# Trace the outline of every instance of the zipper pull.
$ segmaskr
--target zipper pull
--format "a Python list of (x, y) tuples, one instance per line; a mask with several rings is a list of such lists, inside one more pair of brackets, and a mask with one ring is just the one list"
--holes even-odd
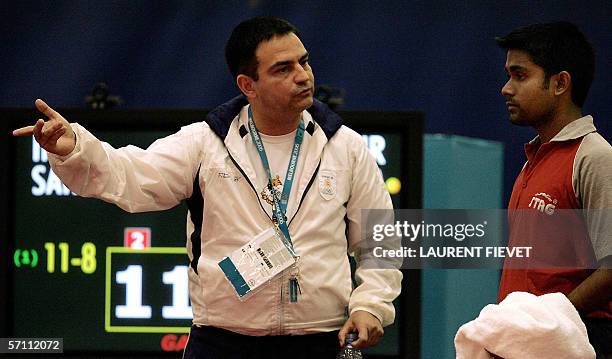
[(292, 268), (289, 281), (289, 298), (291, 303), (297, 303), (298, 299), (298, 293), (302, 295), (301, 290), (298, 279), (299, 277), (299, 267), (297, 263), (297, 261)]
[(289, 281), (289, 294), (290, 302), (293, 303), (297, 303), (298, 299), (298, 293), (302, 294), (301, 290), (297, 276), (293, 276)]

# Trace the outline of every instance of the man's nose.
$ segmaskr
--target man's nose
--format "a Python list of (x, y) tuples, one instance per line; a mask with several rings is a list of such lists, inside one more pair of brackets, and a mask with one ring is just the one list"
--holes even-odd
[(304, 66), (298, 65), (297, 68), (297, 70), (295, 78), (295, 82), (298, 83), (302, 83), (308, 81), (310, 77), (309, 76), (308, 70), (303, 67)]
[(508, 80), (503, 86), (501, 89), (501, 94), (504, 96), (512, 96), (513, 94), (513, 90), (511, 85), (510, 84), (510, 80)]

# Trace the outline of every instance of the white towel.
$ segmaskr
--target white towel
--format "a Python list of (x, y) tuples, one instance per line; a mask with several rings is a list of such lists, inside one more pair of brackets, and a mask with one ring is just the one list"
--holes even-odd
[(487, 359), (491, 358), (487, 351), (505, 359), (595, 359), (595, 352), (589, 342), (585, 325), (581, 320), (578, 313), (566, 296), (561, 293), (555, 293), (538, 296), (523, 292), (512, 292), (499, 305), (489, 304), (482, 309), (478, 318), (463, 325), (459, 329), (454, 339), (457, 359)]

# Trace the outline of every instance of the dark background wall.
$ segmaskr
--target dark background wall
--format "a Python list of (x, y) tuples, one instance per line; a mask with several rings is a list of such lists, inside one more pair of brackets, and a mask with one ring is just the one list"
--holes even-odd
[(57, 107), (83, 107), (85, 97), (97, 82), (106, 81), (112, 93), (123, 98), (123, 108), (210, 108), (238, 93), (224, 63), (223, 48), (231, 29), (243, 19), (258, 15), (275, 15), (288, 19), (300, 28), (311, 58), (317, 82), (346, 90), (344, 110), (423, 110), (426, 115), (426, 131), (463, 135), (500, 141), (505, 144), (505, 202), (514, 177), (523, 162), (522, 144), (533, 136), (533, 131), (510, 126), (500, 89), (506, 78), (503, 68), (506, 53), (498, 48), (492, 38), (506, 33), (518, 26), (536, 22), (562, 19), (575, 21), (597, 48), (597, 74), (584, 110), (595, 115), (597, 125), (606, 138), (612, 138), (612, 104), (608, 99), (608, 89), (612, 81), (612, 74), (607, 65), (612, 57), (612, 6), (609, 1), (505, 1), (327, 1), (323, 0), (281, 1), (252, 0), (245, 1), (4, 1), (0, 6), (0, 107), (32, 107), (34, 99), (40, 97)]

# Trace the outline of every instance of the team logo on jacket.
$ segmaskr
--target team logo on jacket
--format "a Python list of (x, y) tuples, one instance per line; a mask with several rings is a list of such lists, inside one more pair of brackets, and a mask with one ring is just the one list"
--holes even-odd
[(331, 171), (320, 171), (319, 176), (319, 192), (324, 199), (329, 200), (335, 197), (337, 188), (337, 183), (335, 174)]
[(543, 192), (536, 194), (532, 197), (528, 207), (535, 209), (539, 211), (548, 215), (553, 215), (558, 201), (548, 194)]
[(263, 200), (271, 206), (273, 206), (274, 202), (273, 195), (276, 196), (280, 200), (281, 196), (281, 192), (283, 188), (282, 182), (278, 175), (272, 178), (272, 184), (264, 187), (260, 194), (262, 200)]
[(221, 170), (217, 172), (217, 176), (220, 178), (227, 180), (232, 180), (233, 182), (237, 182), (241, 180), (242, 176), (237, 176), (232, 174), (231, 172), (223, 170)]

